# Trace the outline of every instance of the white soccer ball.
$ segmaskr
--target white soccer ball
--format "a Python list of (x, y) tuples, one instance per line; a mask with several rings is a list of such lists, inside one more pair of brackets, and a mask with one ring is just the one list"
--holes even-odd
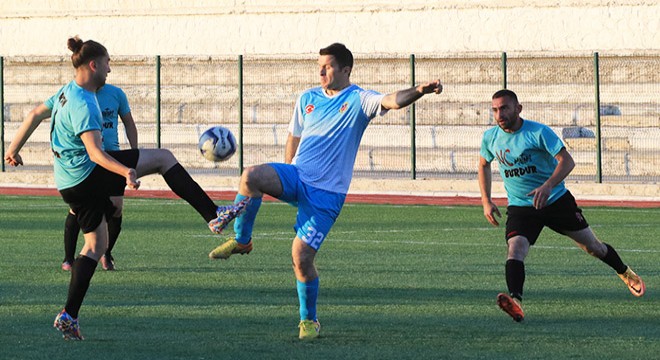
[(232, 132), (228, 129), (222, 126), (213, 126), (202, 133), (199, 139), (198, 147), (203, 157), (214, 162), (219, 162), (228, 160), (236, 152), (236, 141)]

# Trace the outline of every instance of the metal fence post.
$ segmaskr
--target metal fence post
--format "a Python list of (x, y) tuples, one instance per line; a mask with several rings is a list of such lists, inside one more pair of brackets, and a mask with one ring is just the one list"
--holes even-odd
[(244, 121), (243, 112), (244, 99), (243, 90), (243, 55), (239, 55), (238, 58), (238, 124), (238, 146), (239, 156), (238, 160), (239, 176), (242, 174), (244, 165), (243, 162), (243, 149), (244, 151), (243, 142), (243, 125)]
[(161, 149), (161, 59), (159, 54), (156, 57), (156, 147)]
[[(410, 120), (411, 144), (411, 177), (414, 181), (416, 178), (416, 118), (415, 103), (413, 102), (410, 106), (409, 110)], [(410, 58), (411, 84), (411, 86), (415, 87), (415, 55), (411, 53)]]
[(501, 60), (502, 76), (503, 76), (502, 81), (502, 87), (503, 89), (507, 89), (507, 56), (506, 52), (502, 52), (501, 56)]
[(602, 183), (602, 157), (601, 138), (600, 103), (600, 93), (599, 70), (599, 59), (598, 52), (594, 52), (594, 79), (595, 101), (596, 136), (597, 166), (596, 172), (597, 183)]

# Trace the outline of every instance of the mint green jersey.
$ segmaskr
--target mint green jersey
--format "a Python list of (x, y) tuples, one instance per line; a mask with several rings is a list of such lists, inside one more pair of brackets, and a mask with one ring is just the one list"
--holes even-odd
[[(565, 147), (560, 138), (554, 133), (550, 127), (540, 123), (528, 120), (523, 120), (522, 128), (513, 133), (509, 133), (496, 126), (486, 131), (483, 136), (480, 155), (489, 162), (497, 158), (500, 173), (508, 198), (508, 204), (512, 206), (533, 206), (533, 196), (526, 195), (543, 184), (553, 173), (558, 163), (555, 156)], [(557, 200), (567, 191), (563, 181), (552, 189), (548, 202), (548, 206)]]
[[(103, 127), (102, 131), (103, 147), (105, 151), (116, 151), (120, 150), (119, 142), (118, 129), (119, 117), (125, 115), (131, 111), (126, 94), (121, 88), (106, 83), (103, 87), (96, 91), (97, 100), (103, 116)], [(44, 102), (45, 106), (52, 110), (56, 101), (59, 91)]]
[(118, 117), (126, 114), (131, 111), (129, 105), (127, 97), (123, 90), (118, 87), (108, 84), (106, 84), (96, 92), (97, 100), (103, 116), (103, 128), (102, 132), (104, 151), (116, 151), (120, 150), (118, 134)]
[(70, 188), (82, 182), (92, 171), (96, 165), (90, 158), (80, 137), (82, 133), (95, 130), (102, 131), (102, 114), (96, 98), (96, 94), (77, 85), (74, 80), (59, 90), (56, 95), (51, 114), (51, 148), (54, 154), (54, 172), (55, 182), (58, 190)]

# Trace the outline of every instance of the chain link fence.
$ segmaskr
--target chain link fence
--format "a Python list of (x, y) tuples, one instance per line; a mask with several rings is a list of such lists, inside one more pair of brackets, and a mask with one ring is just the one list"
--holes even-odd
[[(364, 135), (356, 161), (355, 176), (383, 178), (476, 178), (481, 136), (486, 129), (494, 125), (490, 108), (491, 94), (504, 87), (516, 91), (523, 106), (522, 117), (548, 124), (561, 136), (576, 162), (573, 179), (609, 182), (660, 182), (660, 63), (660, 56), (539, 56), (494, 53), (448, 57), (413, 57), (357, 56), (351, 79), (361, 87), (387, 93), (439, 78), (445, 87), (442, 96), (425, 96), (411, 108), (391, 112), (374, 120)], [(201, 56), (179, 57), (112, 57), (108, 82), (120, 87), (127, 93), (138, 130), (140, 148), (162, 147), (170, 149), (190, 172), (237, 176), (243, 167), (266, 162), (283, 162), (287, 130), (296, 98), (304, 90), (318, 85), (317, 56), (291, 57), (256, 56), (234, 57)], [(30, 111), (74, 77), (69, 57), (11, 57), (3, 59), (2, 70), (4, 150), (8, 146), (17, 128)], [(197, 149), (198, 134), (213, 125), (227, 126), (240, 138), (242, 132), (243, 150), (225, 163), (211, 163), (201, 157)], [(49, 125), (47, 119), (32, 136), (21, 152), (27, 168), (46, 168), (53, 165), (49, 147)]]

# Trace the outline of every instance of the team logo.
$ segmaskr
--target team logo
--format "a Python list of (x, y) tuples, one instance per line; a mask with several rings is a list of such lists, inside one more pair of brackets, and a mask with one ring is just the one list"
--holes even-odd
[(58, 98), (58, 102), (59, 101), (61, 106), (63, 107), (67, 102), (67, 98), (65, 96), (63, 91)]
[(114, 116), (114, 110), (110, 108), (106, 108), (102, 110), (102, 116), (105, 118), (110, 118)]
[(514, 164), (507, 160), (507, 154), (510, 153), (510, 150), (508, 149), (504, 150), (499, 150), (496, 154), (496, 156), (500, 164), (505, 164), (509, 166), (513, 166)]
[(315, 107), (313, 104), (310, 104), (305, 107), (305, 113), (308, 114), (312, 113), (314, 111)]
[(348, 107), (348, 103), (347, 102), (343, 104), (342, 105), (339, 110), (340, 113), (344, 113)]

